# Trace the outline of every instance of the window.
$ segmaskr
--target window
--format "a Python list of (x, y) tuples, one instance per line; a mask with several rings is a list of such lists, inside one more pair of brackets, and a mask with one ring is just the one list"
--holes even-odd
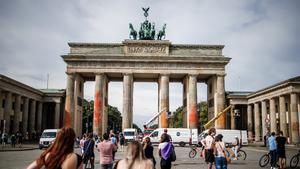
[(151, 136), (152, 137), (158, 137), (158, 131), (156, 131), (152, 133)]

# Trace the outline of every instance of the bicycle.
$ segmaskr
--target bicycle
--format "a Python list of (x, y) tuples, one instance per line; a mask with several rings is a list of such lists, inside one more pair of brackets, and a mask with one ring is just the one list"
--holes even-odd
[[(260, 167), (264, 167), (268, 165), (270, 161), (271, 157), (270, 156), (270, 152), (267, 153), (261, 156), (260, 160), (259, 161), (259, 165)], [(278, 163), (277, 165), (276, 163), (277, 167), (279, 167)], [(276, 161), (278, 162), (278, 158)]]
[(189, 153), (189, 158), (194, 158), (197, 154), (198, 152), (200, 155), (201, 158), (202, 156), (202, 154), (204, 150), (204, 146), (203, 146), (200, 148), (196, 147), (198, 146), (193, 145), (192, 147), (191, 145), (191, 149)]
[(297, 154), (292, 157), (290, 161), (290, 167), (292, 168), (296, 168), (298, 166), (300, 155), (300, 149)]
[[(242, 148), (238, 148), (237, 155), (237, 160), (245, 160), (247, 156), (247, 153), (243, 150), (240, 149)], [(231, 147), (226, 147), (226, 152), (229, 157), (234, 158), (230, 155), (233, 154), (229, 152), (233, 152), (232, 151)]]

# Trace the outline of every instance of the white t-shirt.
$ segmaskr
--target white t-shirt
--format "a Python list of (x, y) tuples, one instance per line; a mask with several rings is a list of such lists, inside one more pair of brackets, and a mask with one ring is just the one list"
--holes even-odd
[(205, 145), (205, 149), (211, 149), (212, 147), (213, 142), (214, 144), (214, 138), (210, 135), (206, 136), (206, 137), (204, 141)]

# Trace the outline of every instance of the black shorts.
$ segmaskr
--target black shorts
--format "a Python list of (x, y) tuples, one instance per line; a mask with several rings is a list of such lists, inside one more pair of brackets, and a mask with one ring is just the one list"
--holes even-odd
[(284, 149), (277, 149), (277, 156), (280, 158), (286, 158), (286, 154)]
[(213, 163), (215, 161), (215, 157), (213, 151), (213, 149), (205, 149), (205, 162), (209, 163)]

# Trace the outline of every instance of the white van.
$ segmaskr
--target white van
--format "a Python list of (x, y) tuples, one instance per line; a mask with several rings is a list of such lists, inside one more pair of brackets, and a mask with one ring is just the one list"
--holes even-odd
[(58, 132), (59, 132), (59, 129), (45, 129), (42, 134), (39, 141), (39, 149), (46, 148), (50, 146), (54, 141), (56, 137)]
[(126, 143), (136, 140), (138, 135), (137, 130), (138, 129), (132, 128), (126, 128), (125, 130), (124, 128), (123, 134), (125, 139), (125, 143)]
[[(222, 129), (216, 129), (216, 135), (221, 134), (223, 135), (223, 139), (222, 141), (226, 144), (232, 144), (235, 140), (235, 136), (237, 136), (240, 140), (241, 145), (248, 145), (247, 132), (246, 130), (238, 130)], [(203, 139), (208, 135), (208, 130), (204, 130), (199, 136), (199, 143)]]
[[(192, 138), (191, 129), (187, 128), (167, 128), (167, 135), (168, 133), (171, 137), (172, 141), (173, 144), (177, 144), (182, 147), (183, 147), (187, 144), (190, 144)], [(149, 135), (150, 139), (153, 144), (158, 144), (160, 141), (161, 136), (164, 132), (164, 129), (166, 128), (157, 128)]]

